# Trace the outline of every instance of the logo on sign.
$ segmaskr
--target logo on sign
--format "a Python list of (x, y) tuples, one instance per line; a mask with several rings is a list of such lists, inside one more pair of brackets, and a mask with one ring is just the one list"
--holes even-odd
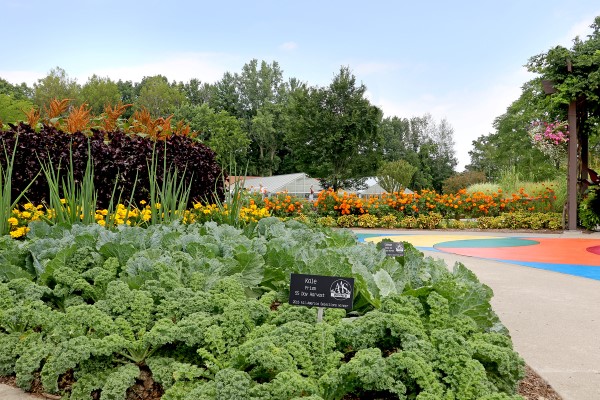
[(338, 279), (331, 284), (330, 289), (330, 294), (334, 299), (339, 300), (346, 300), (350, 298), (352, 291), (351, 286), (349, 282), (343, 279)]

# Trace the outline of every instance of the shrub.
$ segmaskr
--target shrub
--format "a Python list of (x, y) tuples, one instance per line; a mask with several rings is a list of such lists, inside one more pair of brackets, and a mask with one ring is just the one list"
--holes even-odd
[(301, 214), (301, 213), (299, 214), (293, 218), (295, 220), (303, 223), (309, 225), (311, 222), (311, 220), (309, 216), (305, 214)]
[(494, 193), (496, 193), (501, 189), (500, 185), (493, 183), (477, 183), (479, 184), (474, 184), (467, 187), (467, 193), (470, 194), (478, 193), (482, 193), (490, 195)]
[(466, 171), (450, 177), (444, 180), (442, 188), (443, 193), (455, 193), (462, 189), (468, 188), (470, 186), (474, 184), (482, 183), (486, 183), (486, 178), (485, 173), (478, 171)]
[(477, 224), (478, 228), (483, 229), (491, 229), (493, 226), (493, 218), (495, 217), (489, 217), (483, 216), (485, 217), (479, 217), (477, 220)]
[(318, 217), (316, 221), (319, 226), (328, 227), (333, 227), (337, 226), (337, 224), (336, 219), (330, 216), (327, 216), (323, 217)]
[(588, 191), (587, 194), (580, 203), (578, 216), (580, 225), (585, 228), (591, 230), (595, 230), (598, 225), (600, 225), (600, 189), (596, 188)]
[(383, 216), (379, 218), (379, 227), (391, 229), (396, 227), (399, 226), (399, 223), (396, 216), (391, 214), (389, 214)]
[(364, 214), (357, 217), (357, 224), (359, 227), (366, 228), (373, 228), (377, 227), (379, 222), (379, 218), (376, 216), (368, 214)]
[(355, 227), (357, 223), (357, 217), (354, 215), (343, 215), (337, 218), (337, 225), (340, 227), (344, 228), (348, 228)]
[(71, 160), (75, 181), (81, 181), (89, 155), (88, 146), (91, 151), (94, 173), (94, 183), (98, 196), (98, 207), (106, 207), (109, 203), (116, 185), (116, 194), (121, 194), (123, 200), (129, 199), (135, 186), (133, 197), (136, 201), (149, 199), (150, 184), (148, 167), (154, 153), (157, 164), (157, 178), (162, 179), (165, 162), (168, 169), (177, 169), (186, 186), (191, 185), (190, 200), (214, 200), (215, 189), (219, 198), (223, 199), (223, 189), (219, 182), (221, 170), (216, 161), (214, 152), (206, 146), (189, 137), (174, 135), (161, 140), (155, 140), (137, 135), (127, 134), (121, 131), (108, 132), (95, 130), (89, 137), (80, 132), (68, 133), (44, 124), (38, 133), (27, 124), (22, 123), (18, 125), (10, 125), (10, 129), (0, 132), (0, 140), (8, 149), (12, 149), (18, 136), (13, 179), (13, 196), (22, 192), (29, 183), (33, 181), (26, 195), (29, 201), (37, 204), (48, 203), (48, 184), (40, 172), (40, 162), (47, 163), (49, 159), (54, 166), (64, 168)]
[(438, 228), (442, 220), (442, 215), (438, 213), (431, 212), (426, 215), (422, 214), (417, 218), (417, 224), (420, 229), (434, 229)]
[(445, 224), (444, 228), (450, 229), (454, 229), (463, 230), (468, 228), (472, 226), (476, 228), (477, 224), (476, 221), (465, 221), (453, 219), (447, 219), (441, 222)]
[(408, 216), (400, 220), (400, 227), (403, 228), (413, 229), (418, 227), (418, 222), (416, 217), (412, 216)]

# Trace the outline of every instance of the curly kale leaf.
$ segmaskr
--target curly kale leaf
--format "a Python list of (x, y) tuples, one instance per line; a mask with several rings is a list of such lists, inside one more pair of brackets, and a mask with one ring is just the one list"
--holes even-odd
[(263, 380), (270, 381), (278, 374), (284, 371), (291, 371), (306, 376), (314, 377), (320, 372), (337, 366), (343, 354), (335, 352), (335, 342), (332, 328), (326, 324), (308, 324), (296, 321), (287, 323), (281, 326), (260, 329), (234, 351), (232, 355), (232, 366), (248, 372), (256, 380)]
[(359, 350), (350, 361), (340, 366), (340, 368), (331, 370), (325, 373), (319, 380), (324, 398), (334, 400), (340, 399), (347, 394), (352, 393), (356, 395), (363, 395), (368, 393), (377, 395), (380, 397), (393, 395), (400, 396), (406, 392), (406, 386), (401, 382), (394, 379), (389, 372), (386, 364), (386, 360), (382, 356), (381, 350), (377, 348), (369, 348), (367, 349)]
[(0, 376), (5, 376), (10, 375), (14, 373), (15, 364), (18, 354), (19, 343), (21, 339), (21, 334), (18, 332), (14, 333), (10, 333), (8, 334), (0, 333)]
[(271, 400), (286, 400), (296, 398), (308, 399), (313, 398), (322, 398), (317, 396), (320, 392), (316, 380), (305, 377), (295, 372), (289, 371), (285, 371), (278, 374), (272, 381), (256, 385), (250, 389), (249, 394), (251, 399)]
[(104, 400), (125, 400), (127, 389), (133, 385), (140, 374), (140, 370), (138, 366), (134, 364), (126, 364), (114, 369), (107, 377), (101, 391), (101, 398)]
[(509, 338), (505, 335), (494, 333), (477, 333), (469, 338), (469, 342), (474, 350), (473, 358), (479, 361), (485, 368), (488, 379), (495, 385), (498, 390), (507, 393), (515, 393), (517, 384), (524, 376), (524, 361), (512, 348), (512, 344)]
[(131, 290), (126, 283), (119, 281), (112, 281), (108, 285), (104, 299), (97, 302), (96, 305), (98, 308), (114, 318), (120, 317), (129, 323), (133, 332), (144, 332), (150, 328), (153, 320), (153, 314), (155, 307), (153, 299), (147, 292), (139, 290)]
[(250, 376), (245, 372), (229, 368), (219, 371), (215, 376), (215, 392), (217, 399), (229, 399), (250, 400), (249, 391), (251, 380)]
[(175, 382), (184, 381), (191, 381), (202, 377), (207, 378), (211, 376), (205, 369), (188, 363), (183, 363), (172, 358), (168, 357), (153, 357), (155, 356), (147, 358), (146, 362), (152, 374), (154, 381), (160, 383), (165, 390), (173, 386)]
[(39, 370), (41, 364), (53, 350), (53, 346), (50, 342), (43, 340), (42, 334), (38, 333), (30, 333), (24, 337), (20, 337), (18, 345), (14, 352), (19, 356), (16, 360), (14, 369), (16, 376), (16, 382), (17, 386), (25, 390), (29, 390), (34, 377), (34, 373)]
[(357, 350), (378, 347), (382, 349), (400, 349), (411, 345), (409, 343), (427, 339), (427, 333), (420, 318), (414, 315), (391, 314), (378, 311), (372, 311), (360, 317), (350, 320), (346, 319), (341, 321), (335, 328), (336, 338), (341, 349)]

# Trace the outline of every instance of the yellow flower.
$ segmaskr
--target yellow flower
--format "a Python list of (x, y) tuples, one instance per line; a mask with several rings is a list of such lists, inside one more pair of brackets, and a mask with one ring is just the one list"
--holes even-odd
[(140, 205), (145, 205), (147, 202), (145, 200), (141, 200), (140, 203)]
[(29, 228), (25, 227), (20, 227), (15, 230), (10, 232), (10, 236), (14, 238), (19, 238), (25, 236), (25, 235), (29, 230)]
[(31, 212), (27, 211), (23, 211), (21, 214), (22, 218), (26, 219), (30, 219), (32, 215)]
[(97, 223), (102, 226), (105, 226), (106, 225), (106, 221), (102, 219), (103, 220), (98, 220)]
[(14, 217), (10, 217), (12, 218), (8, 218), (8, 221), (9, 225), (13, 226), (17, 226), (19, 223), (18, 219)]

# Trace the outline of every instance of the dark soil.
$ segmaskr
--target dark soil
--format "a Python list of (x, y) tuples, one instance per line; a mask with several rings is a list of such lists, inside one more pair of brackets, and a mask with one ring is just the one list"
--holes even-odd
[[(526, 366), (526, 377), (519, 383), (518, 393), (528, 400), (563, 400), (547, 382), (528, 366)], [(152, 380), (148, 371), (142, 371), (136, 385), (128, 390), (127, 400), (160, 400), (163, 393), (162, 388)], [(43, 399), (59, 400), (61, 397), (44, 393), (38, 378), (33, 382), (31, 395)], [(0, 377), (0, 383), (6, 384), (11, 386), (15, 386), (15, 377)], [(70, 385), (68, 377), (63, 377), (60, 385), (66, 388)], [(359, 400), (359, 397), (345, 396), (344, 400)]]

